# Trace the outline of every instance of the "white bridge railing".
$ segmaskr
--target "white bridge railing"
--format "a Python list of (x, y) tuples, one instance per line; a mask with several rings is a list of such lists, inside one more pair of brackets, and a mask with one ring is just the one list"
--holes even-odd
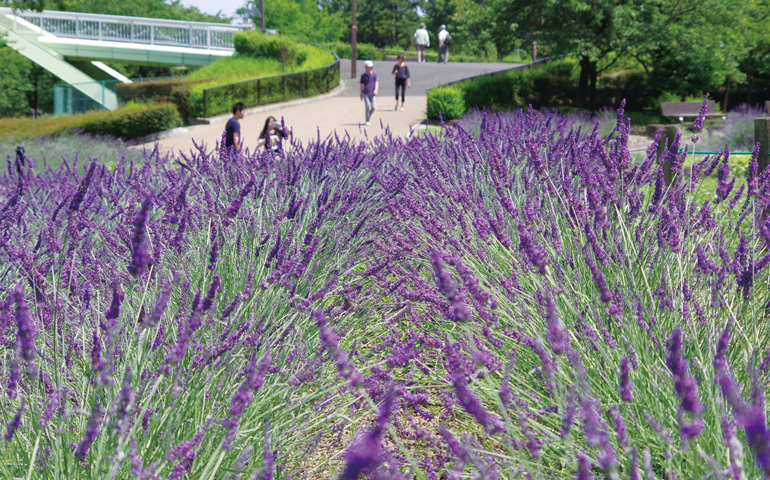
[[(217, 23), (193, 22), (122, 16), (90, 14), (69, 12), (49, 11), (38, 12), (15, 10), (8, 8), (0, 8), (0, 15), (6, 15), (14, 18), (13, 30), (20, 34), (33, 33), (25, 21), (55, 36), (92, 40), (125, 42), (154, 45), (163, 45), (211, 49), (234, 50), (233, 35), (238, 32), (253, 27)], [(24, 22), (15, 22), (16, 18), (24, 20)]]

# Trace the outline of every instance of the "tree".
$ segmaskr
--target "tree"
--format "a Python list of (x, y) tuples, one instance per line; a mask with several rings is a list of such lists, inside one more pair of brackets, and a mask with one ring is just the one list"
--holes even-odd
[(0, 63), (3, 67), (0, 71), (0, 89), (3, 93), (0, 97), (0, 116), (9, 116), (32, 113), (34, 115), (41, 111), (51, 111), (53, 104), (53, 85), (58, 81), (55, 77), (29, 60), (6, 44), (4, 38), (0, 37)]
[(518, 44), (516, 37), (517, 24), (510, 20), (514, 17), (504, 11), (510, 6), (510, 2), (503, 0), (454, 0), (455, 11), (451, 16), (451, 22), (457, 37), (458, 42), (469, 54), (489, 57), (488, 45), (492, 43), (495, 47), (497, 58), (501, 59), (516, 48)]
[[(339, 42), (348, 30), (343, 12), (326, 8), (315, 0), (265, 0), (265, 27), (276, 30), (281, 34), (308, 41), (323, 43)], [(248, 4), (250, 8), (256, 8), (256, 0), (250, 0)], [(254, 17), (253, 21), (258, 24), (258, 18)]]

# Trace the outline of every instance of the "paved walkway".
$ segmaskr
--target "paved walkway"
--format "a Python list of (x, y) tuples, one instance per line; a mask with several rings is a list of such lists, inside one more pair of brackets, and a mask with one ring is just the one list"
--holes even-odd
[[(426, 91), (433, 86), (485, 73), (508, 69), (516, 64), (488, 63), (453, 63), (445, 64), (408, 62), (413, 87), (408, 89), (404, 111), (395, 110), (395, 83), (390, 72), (396, 62), (376, 61), (374, 69), (380, 80), (377, 102), (378, 109), (373, 118), (372, 125), (368, 127), (362, 125), (365, 120), (363, 103), (360, 99), (358, 81), (350, 78), (350, 61), (343, 60), (341, 64), (341, 76), (345, 85), (336, 96), (313, 102), (279, 108), (265, 113), (247, 115), (240, 123), (245, 148), (253, 151), (256, 146), (258, 136), (268, 115), (272, 115), (279, 119), (283, 117), (298, 139), (305, 140), (317, 137), (319, 131), (323, 139), (335, 132), (341, 136), (348, 134), (354, 138), (371, 137), (382, 133), (384, 128), (388, 126), (395, 135), (408, 135), (411, 126), (421, 123), (426, 119)], [(205, 143), (209, 149), (213, 149), (216, 141), (220, 139), (226, 122), (187, 127), (180, 134), (157, 141), (162, 151), (178, 151), (187, 152), (193, 148), (192, 140)], [(357, 61), (357, 73), (359, 77), (365, 70), (362, 61)], [(133, 148), (154, 147), (154, 141)]]

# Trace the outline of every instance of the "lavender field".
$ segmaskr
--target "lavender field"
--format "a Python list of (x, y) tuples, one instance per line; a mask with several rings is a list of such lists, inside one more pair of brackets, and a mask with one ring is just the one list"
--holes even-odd
[[(407, 141), (388, 132), (360, 144), (344, 137), (288, 145), (280, 154), (196, 150), (176, 161), (156, 152), (112, 161), (70, 156), (55, 168), (31, 156), (22, 163), (9, 156), (0, 181), (0, 373), (4, 439), (0, 445), (0, 477), (39, 479), (454, 479), (458, 478), (587, 479), (756, 479), (770, 476), (770, 445), (765, 402), (770, 363), (768, 331), (770, 240), (770, 172), (757, 173), (756, 150), (744, 177), (731, 176), (729, 151), (697, 161), (686, 176), (682, 169), (694, 144), (688, 134), (659, 159), (654, 145), (638, 160), (628, 150), (629, 127), (620, 109), (616, 127), (607, 137), (570, 119), (546, 112), (478, 113), (475, 121)], [(717, 174), (716, 188), (704, 201), (702, 177)], [(664, 181), (662, 162), (669, 162), (675, 175), (670, 187)]]

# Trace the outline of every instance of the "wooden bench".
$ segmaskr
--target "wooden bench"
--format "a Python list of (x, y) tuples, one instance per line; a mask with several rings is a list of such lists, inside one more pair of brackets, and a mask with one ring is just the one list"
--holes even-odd
[[(696, 117), (699, 115), (703, 102), (661, 102), (660, 105), (663, 116), (670, 117), (679, 118), (680, 122), (683, 122), (685, 117)], [(705, 115), (707, 117), (720, 117), (725, 118), (724, 114), (716, 112), (716, 106), (715, 101), (707, 101), (707, 111)]]

